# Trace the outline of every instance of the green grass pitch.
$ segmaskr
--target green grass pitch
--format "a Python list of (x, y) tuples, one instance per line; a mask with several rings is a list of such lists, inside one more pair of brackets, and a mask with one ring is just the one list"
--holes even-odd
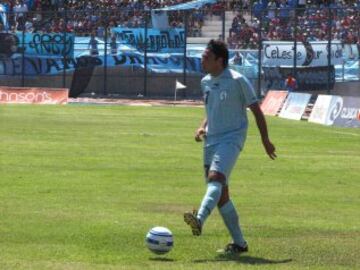
[[(216, 209), (209, 218), (200, 237), (193, 237), (183, 220), (183, 212), (198, 206), (205, 190), (202, 168), (202, 145), (194, 142), (193, 135), (203, 116), (203, 108), (165, 107), (86, 106), (75, 105), (48, 106), (0, 106), (0, 269), (261, 269), (360, 269), (360, 129), (337, 128), (271, 117), (267, 117), (271, 138), (277, 148), (278, 159), (274, 162), (265, 155), (254, 120), (251, 116), (247, 143), (233, 172), (230, 185), (232, 198), (239, 211), (244, 233), (249, 243), (250, 252), (233, 261), (218, 258), (215, 251), (229, 242), (229, 236)], [(175, 247), (163, 258), (151, 254), (145, 246), (144, 238), (148, 230), (157, 225), (168, 227), (174, 234)]]

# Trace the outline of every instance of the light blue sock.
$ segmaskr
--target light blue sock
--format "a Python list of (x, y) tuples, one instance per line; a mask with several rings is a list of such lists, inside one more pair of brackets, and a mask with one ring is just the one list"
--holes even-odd
[(230, 234), (232, 238), (234, 243), (238, 245), (243, 247), (247, 245), (246, 241), (245, 241), (240, 228), (239, 219), (237, 212), (231, 200), (229, 200), (226, 204), (219, 208), (219, 211)]
[(211, 214), (212, 210), (216, 207), (217, 204), (220, 199), (222, 190), (222, 184), (216, 181), (212, 181), (207, 184), (207, 190), (205, 195), (203, 199), (197, 215), (197, 217), (200, 221), (202, 225), (203, 225), (207, 217)]

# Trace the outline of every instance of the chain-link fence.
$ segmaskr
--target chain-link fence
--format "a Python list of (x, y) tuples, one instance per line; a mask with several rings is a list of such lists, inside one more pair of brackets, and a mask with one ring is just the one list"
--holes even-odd
[(179, 97), (200, 97), (200, 82), (202, 76), (201, 63), (201, 54), (207, 42), (211, 39), (221, 39), (226, 41), (230, 50), (230, 67), (246, 75), (260, 95), (270, 89), (286, 89), (285, 80), (291, 74), (297, 81), (297, 91), (310, 91), (319, 90), (330, 93), (336, 82), (359, 81), (360, 6), (315, 8), (314, 6), (295, 9), (287, 6), (272, 6), (271, 0), (266, 8), (242, 6), (240, 0), (206, 6), (193, 10), (173, 10), (169, 11), (121, 8), (117, 9), (101, 9), (85, 6), (80, 10), (64, 8), (45, 12), (38, 10), (26, 12), (11, 13), (1, 12), (2, 18), (0, 37), (0, 84), (13, 86), (69, 88), (72, 96), (84, 95), (141, 96), (153, 97), (174, 95), (176, 80), (188, 87), (178, 92)]

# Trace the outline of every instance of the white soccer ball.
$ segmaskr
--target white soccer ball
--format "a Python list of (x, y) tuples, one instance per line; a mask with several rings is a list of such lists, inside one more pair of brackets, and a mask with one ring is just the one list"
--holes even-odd
[(146, 244), (150, 251), (151, 251), (156, 254), (160, 255), (164, 254), (168, 252), (172, 249), (173, 245), (173, 237), (172, 232), (168, 229), (164, 227), (155, 227), (151, 229), (150, 229), (146, 236)]

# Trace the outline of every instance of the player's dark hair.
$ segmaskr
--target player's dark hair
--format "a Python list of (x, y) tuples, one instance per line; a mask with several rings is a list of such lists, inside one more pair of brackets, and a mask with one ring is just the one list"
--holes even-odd
[(217, 40), (211, 39), (207, 45), (207, 49), (208, 49), (214, 53), (216, 57), (216, 59), (221, 57), (223, 60), (223, 65), (225, 69), (228, 65), (229, 52), (227, 46), (224, 42), (220, 40)]

